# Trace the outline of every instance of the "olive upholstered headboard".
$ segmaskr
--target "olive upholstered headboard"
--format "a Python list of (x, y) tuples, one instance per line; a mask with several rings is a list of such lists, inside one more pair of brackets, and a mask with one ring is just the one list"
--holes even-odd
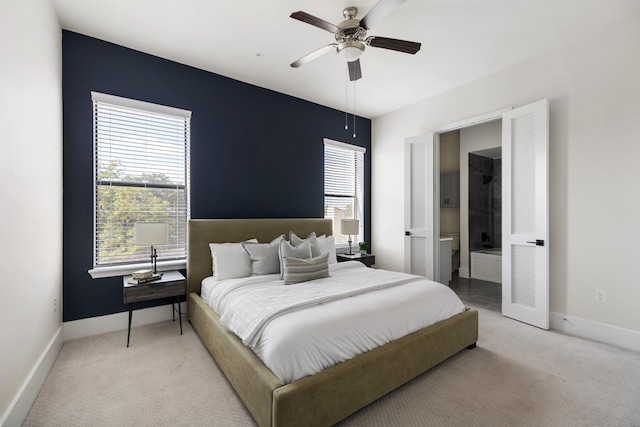
[(188, 221), (187, 268), (187, 279), (188, 293), (195, 292), (199, 294), (202, 280), (207, 277), (212, 275), (212, 258), (209, 243), (239, 242), (250, 239), (255, 238), (262, 243), (267, 243), (283, 233), (288, 240), (290, 231), (303, 238), (315, 231), (318, 236), (325, 234), (332, 235), (332, 220), (328, 219), (304, 218), (294, 218), (292, 219), (192, 219)]

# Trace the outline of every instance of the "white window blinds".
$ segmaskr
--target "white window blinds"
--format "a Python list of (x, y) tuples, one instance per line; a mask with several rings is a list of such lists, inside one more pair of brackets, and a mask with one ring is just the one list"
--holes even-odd
[(333, 219), (333, 234), (337, 245), (347, 245), (348, 236), (343, 236), (340, 232), (341, 219), (359, 219), (359, 232), (358, 236), (352, 236), (352, 240), (357, 243), (364, 240), (364, 160), (365, 148), (332, 140), (324, 139), (324, 200), (325, 218)]
[(159, 260), (186, 259), (186, 228), (189, 215), (189, 153), (191, 112), (174, 108), (92, 92), (93, 103), (95, 208), (94, 223), (94, 267), (149, 261), (149, 247), (134, 246), (134, 223), (139, 222), (160, 222), (168, 224), (168, 244), (156, 246)]

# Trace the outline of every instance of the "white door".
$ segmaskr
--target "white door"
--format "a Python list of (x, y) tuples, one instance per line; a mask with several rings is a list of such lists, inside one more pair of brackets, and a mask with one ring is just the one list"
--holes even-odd
[(439, 176), (438, 172), (439, 166), (435, 160), (439, 159), (438, 136), (433, 133), (422, 135), (405, 139), (405, 268), (405, 272), (420, 275), (432, 280), (438, 281), (439, 277)]
[(502, 132), (502, 197), (503, 201), (502, 224), (502, 313), (506, 316), (545, 329), (549, 328), (549, 263), (548, 246), (549, 242), (548, 207), (548, 101), (546, 99), (503, 113)]

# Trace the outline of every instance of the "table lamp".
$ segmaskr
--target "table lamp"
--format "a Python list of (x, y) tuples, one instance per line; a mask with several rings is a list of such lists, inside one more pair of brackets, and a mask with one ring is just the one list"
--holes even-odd
[(341, 219), (341, 234), (349, 236), (348, 245), (349, 243), (349, 253), (346, 255), (353, 255), (351, 247), (352, 242), (351, 237), (353, 235), (357, 235), (359, 232), (359, 219)]
[(150, 246), (151, 251), (150, 255), (153, 273), (157, 273), (156, 264), (157, 256), (156, 249), (154, 249), (154, 245), (163, 245), (168, 243), (168, 225), (165, 223), (159, 223), (156, 222), (152, 223), (135, 223), (135, 238), (134, 244), (140, 246)]

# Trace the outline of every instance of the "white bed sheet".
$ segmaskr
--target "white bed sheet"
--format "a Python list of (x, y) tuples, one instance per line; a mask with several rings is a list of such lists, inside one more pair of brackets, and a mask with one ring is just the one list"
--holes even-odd
[[(253, 350), (273, 373), (285, 383), (293, 382), (308, 375), (312, 375), (334, 365), (464, 311), (464, 305), (451, 289), (441, 284), (422, 278), (418, 280), (391, 287), (344, 298), (285, 313), (272, 319), (264, 328)], [(202, 281), (201, 298), (217, 312), (211, 291), (218, 283), (212, 276)], [(337, 277), (345, 270), (367, 268), (356, 260), (330, 265), (330, 276)], [(252, 283), (263, 284), (267, 281), (281, 281), (278, 274), (230, 280), (246, 282), (248, 287)]]

